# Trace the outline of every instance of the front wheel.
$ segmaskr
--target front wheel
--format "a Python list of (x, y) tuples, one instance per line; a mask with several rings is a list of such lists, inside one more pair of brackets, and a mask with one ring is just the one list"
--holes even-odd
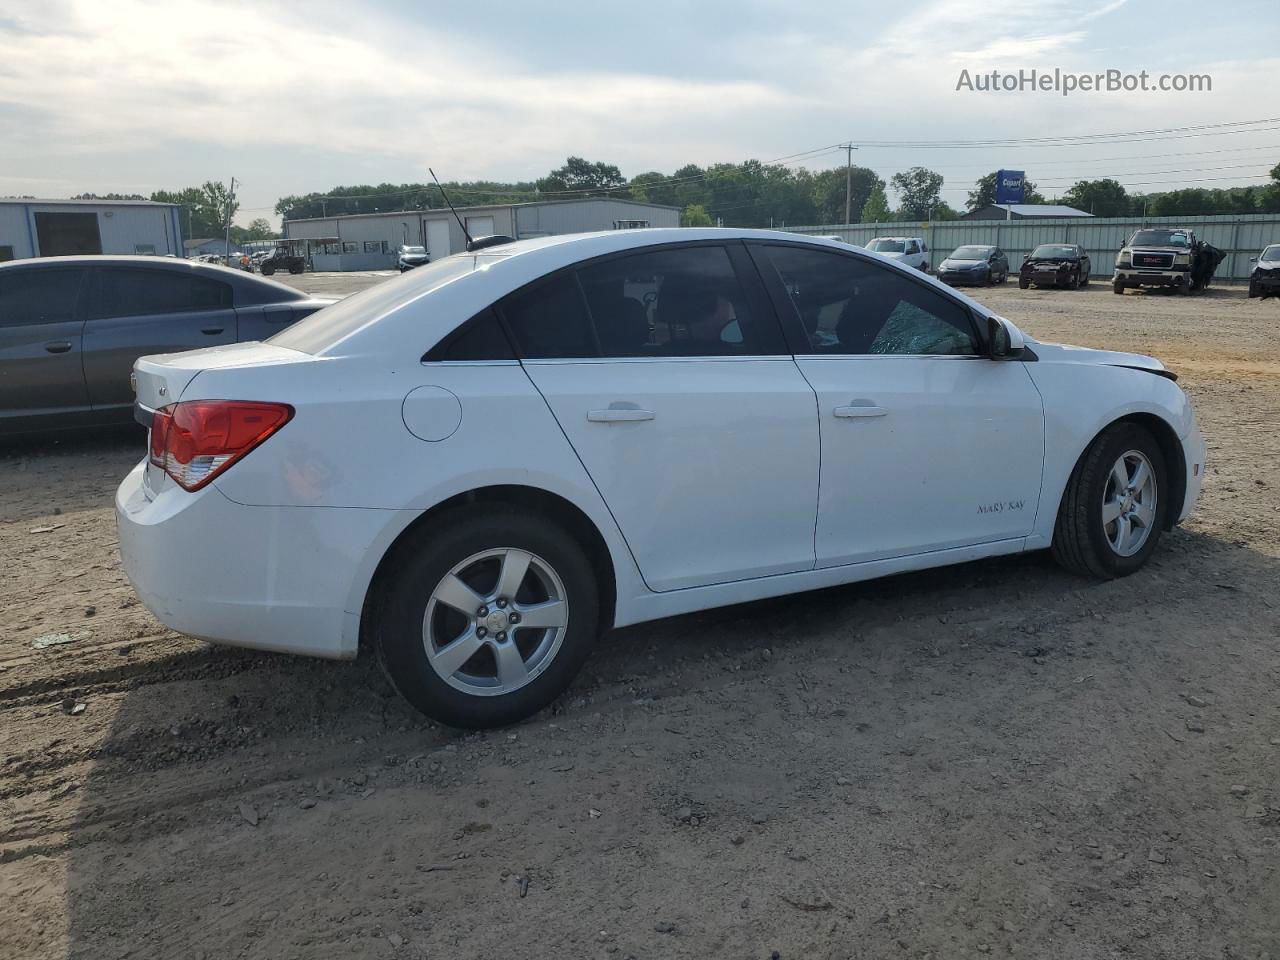
[(275, 271), (274, 265), (269, 263), (263, 263), (260, 268), (260, 271), (263, 276), (272, 276)]
[(1079, 460), (1068, 483), (1059, 509), (1052, 546), (1054, 557), (1065, 568), (1077, 574), (1107, 579), (1128, 575), (1143, 566), (1157, 545), (1168, 505), (1165, 501), (1167, 471), (1162, 451), (1150, 432), (1135, 423), (1117, 423), (1102, 433)]
[(1020, 277), (1019, 282), (1019, 288), (1026, 291), (1030, 286), (1030, 282), (1028, 279)]
[(1124, 284), (1118, 281), (1113, 281), (1113, 293), (1117, 295), (1123, 295), (1124, 289), (1125, 289)]
[(398, 549), (373, 626), (385, 670), (394, 687), (417, 709), (443, 723), (456, 727), (489, 728), (517, 722), (544, 708), (568, 687), (593, 647), (599, 627), (598, 585), (590, 561), (577, 541), (551, 522), (504, 508), (462, 511), (422, 529)]
[(1258, 298), (1261, 292), (1256, 280), (1251, 279), (1249, 283), (1248, 292), (1248, 298)]

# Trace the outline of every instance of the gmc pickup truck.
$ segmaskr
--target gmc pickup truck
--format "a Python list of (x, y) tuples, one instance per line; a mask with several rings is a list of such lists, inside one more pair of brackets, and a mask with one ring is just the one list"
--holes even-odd
[(1192, 231), (1181, 228), (1143, 228), (1134, 233), (1117, 255), (1113, 280), (1113, 293), (1122, 294), (1126, 288), (1157, 287), (1169, 288), (1180, 295), (1207, 287), (1214, 271), (1226, 254), (1196, 237)]

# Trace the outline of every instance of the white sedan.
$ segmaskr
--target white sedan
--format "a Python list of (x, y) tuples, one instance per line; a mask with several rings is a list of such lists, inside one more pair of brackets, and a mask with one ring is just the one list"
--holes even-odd
[(214, 642), (335, 658), (354, 658), (363, 640), (381, 655), (393, 684), (420, 710), (448, 724), (479, 727), (511, 723), (540, 709), (568, 687), (602, 630), (676, 614), (992, 556), (1049, 548), (1068, 570), (1094, 578), (1128, 575), (1146, 563), (1162, 532), (1187, 516), (1200, 488), (1206, 449), (1187, 398), (1160, 363), (1147, 357), (1037, 343), (978, 303), (920, 273), (839, 242), (768, 231), (667, 229), (538, 238), (444, 258), (326, 308), (267, 341), (140, 359), (135, 368), (138, 416), (150, 426), (150, 452), (118, 488), (117, 511), (123, 564), (144, 603), (171, 628)]

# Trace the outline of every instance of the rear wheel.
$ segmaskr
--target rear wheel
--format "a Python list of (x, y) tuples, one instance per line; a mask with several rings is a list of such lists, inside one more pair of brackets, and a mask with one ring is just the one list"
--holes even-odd
[(1162, 498), (1167, 487), (1165, 462), (1159, 445), (1147, 429), (1132, 423), (1119, 423), (1103, 432), (1081, 458), (1069, 481), (1058, 513), (1052, 548), (1056, 560), (1069, 571), (1090, 577), (1111, 578), (1128, 575), (1143, 566), (1158, 543), (1168, 505)]
[(398, 550), (374, 623), (378, 646), (388, 677), (399, 692), (420, 711), (447, 725), (474, 728), (494, 727), (520, 721), (544, 707), (568, 687), (595, 643), (599, 626), (598, 585), (585, 552), (575, 540), (552, 523), (510, 509), (464, 510), (421, 530)]
[(289, 273), (295, 275), (303, 273), (305, 268), (303, 263), (290, 263), (289, 268), (288, 266)]

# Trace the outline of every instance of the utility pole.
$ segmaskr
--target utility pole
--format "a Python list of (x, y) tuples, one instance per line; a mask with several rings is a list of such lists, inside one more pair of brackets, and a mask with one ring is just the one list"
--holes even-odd
[(846, 197), (844, 223), (847, 225), (851, 223), (851, 196), (852, 174), (852, 151), (856, 148), (851, 142), (840, 146), (847, 152), (846, 177)]
[(226, 218), (226, 233), (225, 237), (226, 253), (226, 262), (230, 266), (230, 233), (233, 210), (235, 186), (236, 181), (233, 175), (230, 182), (230, 186), (227, 198), (225, 214)]

